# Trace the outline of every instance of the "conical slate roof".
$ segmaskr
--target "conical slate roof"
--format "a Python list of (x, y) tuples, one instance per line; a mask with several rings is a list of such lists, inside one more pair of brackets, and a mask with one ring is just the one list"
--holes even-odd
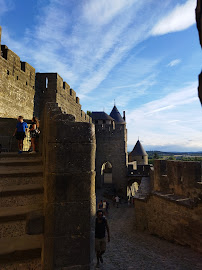
[(118, 110), (116, 106), (114, 104), (114, 106), (110, 114), (110, 115), (116, 122), (121, 123), (125, 123), (125, 122)]
[(129, 155), (134, 156), (147, 156), (147, 154), (144, 149), (142, 145), (139, 140), (138, 140), (132, 151)]
[(106, 113), (104, 112), (92, 112), (91, 115), (92, 119), (95, 120), (109, 120), (113, 121), (115, 120)]

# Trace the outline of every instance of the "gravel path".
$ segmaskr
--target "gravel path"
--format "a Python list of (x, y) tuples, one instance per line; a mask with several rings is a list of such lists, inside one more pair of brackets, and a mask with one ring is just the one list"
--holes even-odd
[(138, 232), (133, 228), (134, 224), (134, 207), (128, 207), (127, 204), (124, 204), (118, 209), (112, 206), (108, 217), (108, 221), (111, 233), (111, 242), (107, 244), (107, 250), (103, 257), (104, 262), (99, 269), (106, 270), (148, 270), (152, 269), (165, 270), (202, 270), (202, 255), (190, 249), (190, 248), (177, 245), (147, 234), (146, 233)]

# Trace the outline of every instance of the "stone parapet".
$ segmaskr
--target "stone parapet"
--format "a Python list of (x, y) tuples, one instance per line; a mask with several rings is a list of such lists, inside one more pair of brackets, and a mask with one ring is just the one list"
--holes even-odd
[(36, 73), (36, 83), (35, 106), (35, 114), (40, 117), (47, 102), (53, 102), (57, 103), (63, 113), (71, 114), (74, 115), (77, 122), (84, 122), (91, 123), (92, 121), (91, 117), (81, 110), (81, 106), (79, 102), (79, 98), (76, 96), (76, 92), (65, 82), (63, 80), (57, 73)]
[(94, 218), (96, 209), (95, 200), (95, 134), (94, 125), (89, 123), (79, 123), (70, 115), (66, 115), (66, 119), (54, 103), (50, 107), (48, 104), (43, 118), (43, 130), (45, 130), (43, 137), (43, 151), (45, 180), (44, 185), (45, 207), (44, 213), (45, 219), (44, 235), (43, 258), (43, 270), (68, 269), (92, 269), (92, 265), (94, 253)]
[(135, 225), (136, 229), (143, 231), (147, 231), (152, 234), (156, 235), (170, 241), (183, 245), (189, 246), (195, 250), (202, 253), (202, 240), (201, 236), (202, 218), (202, 204), (196, 204), (188, 202), (185, 198), (175, 197), (170, 194), (157, 193), (151, 195), (145, 199), (135, 199), (134, 206), (135, 204)]
[(25, 62), (21, 62), (19, 56), (10, 50), (4, 45), (1, 45), (0, 66), (0, 91), (1, 95), (0, 104), (0, 117), (9, 118), (15, 118), (20, 115), (22, 115), (27, 119), (31, 119), (33, 115), (34, 102), (35, 86), (35, 70), (32, 66)]

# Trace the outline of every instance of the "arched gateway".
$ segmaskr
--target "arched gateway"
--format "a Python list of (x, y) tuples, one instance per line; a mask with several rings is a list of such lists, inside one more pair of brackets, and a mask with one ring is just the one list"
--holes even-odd
[(112, 184), (118, 194), (126, 195), (127, 185), (127, 155), (127, 132), (125, 118), (125, 114), (122, 118), (116, 106), (114, 106), (112, 111), (109, 115), (104, 112), (92, 112), (92, 118), (95, 125), (96, 137), (96, 188), (102, 188), (104, 183), (103, 170), (103, 165), (108, 161), (112, 166)]

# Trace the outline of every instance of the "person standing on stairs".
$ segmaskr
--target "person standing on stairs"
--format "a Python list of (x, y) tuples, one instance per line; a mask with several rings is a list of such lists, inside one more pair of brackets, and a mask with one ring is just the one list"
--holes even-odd
[(18, 154), (21, 154), (23, 151), (23, 141), (26, 136), (26, 132), (28, 131), (28, 127), (27, 123), (23, 121), (23, 116), (19, 116), (17, 120), (18, 120), (18, 122), (16, 126), (16, 128), (14, 132), (13, 136), (15, 136), (18, 141), (18, 146), (19, 150)]
[[(37, 139), (38, 141), (39, 133), (39, 122), (37, 118), (38, 117), (33, 117), (29, 132), (30, 132), (31, 141), (31, 145), (28, 151), (28, 152), (32, 153), (36, 153)], [(31, 150), (32, 148), (32, 152)]]

